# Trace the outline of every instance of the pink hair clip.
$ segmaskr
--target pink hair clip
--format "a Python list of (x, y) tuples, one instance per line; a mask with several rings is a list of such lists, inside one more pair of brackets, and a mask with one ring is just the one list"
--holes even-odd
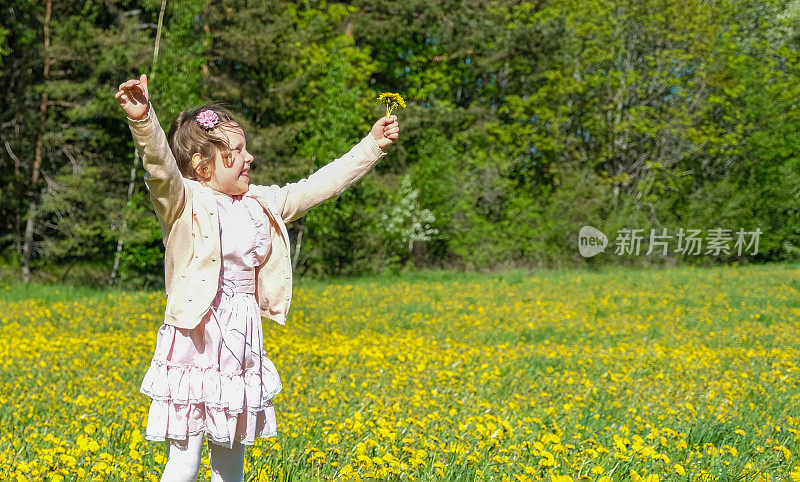
[(207, 109), (199, 113), (196, 117), (196, 119), (199, 125), (206, 130), (211, 130), (218, 124), (219, 120), (217, 113), (212, 110)]

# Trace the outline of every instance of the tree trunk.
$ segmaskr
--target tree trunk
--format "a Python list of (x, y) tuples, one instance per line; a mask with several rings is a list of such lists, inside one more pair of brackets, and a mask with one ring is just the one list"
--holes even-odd
[(31, 200), (28, 210), (28, 217), (24, 234), (24, 239), (22, 249), (23, 260), (22, 273), (24, 283), (28, 283), (30, 280), (30, 254), (32, 241), (33, 225), (37, 204), (35, 200)]
[[(109, 285), (113, 285), (116, 278), (121, 257), (121, 253), (123, 246), (122, 236), (120, 236), (116, 249), (114, 263), (109, 281)], [(131, 170), (127, 197), (128, 203), (132, 198), (135, 185), (136, 173), (138, 165), (139, 155), (138, 151), (134, 150), (134, 164)], [(125, 233), (127, 229), (127, 221), (123, 212), (123, 218), (122, 222), (121, 233)]]
[[(210, 27), (208, 23), (208, 6), (204, 15), (204, 24), (202, 29), (205, 34), (210, 34)], [(207, 61), (203, 62), (202, 70), (204, 75), (204, 79), (207, 81), (210, 77), (210, 69)]]
[(300, 250), (302, 245), (302, 237), (305, 230), (305, 224), (303, 224), (298, 231), (297, 237), (295, 245), (295, 250), (294, 255), (292, 261), (292, 273), (296, 270), (298, 262)]
[[(20, 236), (22, 223), (21, 214), (18, 207), (16, 208), (14, 216), (13, 226), (9, 225), (10, 232), (14, 232), (13, 250), (17, 253), (22, 253), (22, 239)], [(22, 161), (14, 153), (9, 143), (4, 137), (0, 136), (2, 139), (6, 150), (8, 154), (12, 159), (14, 163), (14, 170), (15, 182), (19, 182), (19, 180), (21, 175), (20, 168)]]
[[(44, 91), (40, 105), (40, 112), (41, 122), (36, 144), (31, 186), (30, 201), (22, 249), (23, 255), (23, 261), (22, 274), (24, 283), (28, 283), (30, 279), (30, 259), (37, 203), (37, 186), (39, 178), (43, 155), (43, 139), (48, 101), (48, 93)], [(49, 57), (50, 43), (50, 36), (49, 25), (52, 8), (52, 0), (46, 0), (43, 28), (44, 45), (43, 56), (44, 61), (43, 78), (46, 83), (49, 79), (50, 61)]]
[[(298, 222), (297, 237), (295, 244), (295, 249), (294, 254), (292, 258), (292, 272), (294, 273), (299, 265), (298, 261), (301, 248), (302, 244), (302, 240), (303, 234), (307, 227), (305, 220), (305, 218), (301, 218)], [(314, 165), (316, 160), (316, 156), (312, 156), (312, 166)], [(309, 175), (313, 174), (313, 167), (309, 168)], [(307, 257), (307, 255), (300, 263), (304, 262)]]

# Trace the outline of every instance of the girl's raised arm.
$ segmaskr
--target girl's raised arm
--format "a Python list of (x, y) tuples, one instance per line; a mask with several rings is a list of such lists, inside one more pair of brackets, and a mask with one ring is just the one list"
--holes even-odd
[(149, 99), (146, 75), (142, 74), (139, 80), (133, 79), (120, 84), (119, 89), (115, 97), (127, 116), (127, 121), (134, 138), (137, 149), (141, 155), (146, 172), (144, 179), (162, 228), (162, 235), (166, 239), (172, 224), (180, 215), (186, 203), (186, 194), (183, 178), (168, 144), (165, 134), (158, 121)]
[(395, 116), (381, 118), (376, 122), (370, 134), (366, 136), (348, 152), (341, 157), (327, 164), (306, 178), (281, 186), (276, 185), (266, 186), (251, 185), (249, 189), (268, 201), (272, 209), (281, 216), (286, 224), (301, 217), (311, 208), (329, 199), (339, 196), (342, 192), (369, 172), (386, 153), (385, 148), (397, 139), (399, 130)]

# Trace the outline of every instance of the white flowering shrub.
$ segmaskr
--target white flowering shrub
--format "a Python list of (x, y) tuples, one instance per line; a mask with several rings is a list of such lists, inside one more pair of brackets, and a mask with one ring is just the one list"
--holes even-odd
[(418, 201), (419, 191), (412, 187), (411, 180), (408, 175), (404, 175), (401, 180), (397, 202), (390, 208), (389, 212), (380, 214), (380, 223), (385, 231), (394, 254), (399, 255), (404, 259), (409, 259), (414, 242), (430, 240), (433, 235), (438, 234), (438, 229), (430, 227), (435, 220), (434, 214), (430, 210), (420, 207)]

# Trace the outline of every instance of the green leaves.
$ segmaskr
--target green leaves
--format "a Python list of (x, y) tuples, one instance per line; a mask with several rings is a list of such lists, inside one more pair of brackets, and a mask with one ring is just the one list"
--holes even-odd
[[(228, 101), (248, 128), (248, 148), (256, 157), (251, 174), (257, 184), (294, 182), (346, 152), (384, 112), (374, 101), (380, 92), (401, 92), (409, 104), (401, 117), (401, 137), (371, 175), (289, 227), (294, 241), (301, 245), (297, 264), (304, 273), (352, 273), (380, 269), (395, 252), (429, 266), (480, 267), (502, 260), (524, 266), (582, 265), (569, 241), (585, 222), (610, 230), (635, 221), (639, 227), (735, 224), (764, 231), (765, 259), (789, 259), (800, 254), (797, 153), (800, 149), (800, 34), (797, 30), (798, 3), (702, 2), (692, 0), (642, 1), (573, 0), (462, 2), (455, 0), (409, 0), (401, 3), (349, 2), (253, 2), (185, 0), (168, 1), (156, 69), (150, 72), (161, 0), (149, 0), (135, 8), (112, 2), (55, 2), (50, 23), (49, 75), (44, 79), (44, 4), (14, 0), (5, 8), (0, 33), (0, 165), (8, 175), (0, 179), (0, 219), (6, 219), (0, 250), (7, 259), (18, 257), (31, 200), (42, 201), (34, 236), (35, 255), (58, 264), (84, 248), (88, 257), (110, 265), (118, 238), (124, 240), (123, 269), (138, 280), (161, 269), (144, 259), (161, 250), (154, 216), (140, 192), (142, 171), (135, 172), (134, 206), (125, 207), (132, 157), (130, 134), (110, 94), (121, 81), (146, 71), (151, 76), (153, 100), (165, 127), (177, 113), (211, 99)], [(411, 180), (419, 209), (432, 213), (437, 234), (415, 242), (412, 250), (391, 247), (377, 213), (392, 213), (403, 176)], [(39, 185), (31, 189), (38, 142), (41, 154)], [(108, 212), (92, 206), (102, 198), (120, 201)], [(105, 233), (94, 230), (101, 223), (116, 227)], [(117, 211), (128, 213), (124, 231)], [(68, 178), (81, 173), (83, 185)]]

